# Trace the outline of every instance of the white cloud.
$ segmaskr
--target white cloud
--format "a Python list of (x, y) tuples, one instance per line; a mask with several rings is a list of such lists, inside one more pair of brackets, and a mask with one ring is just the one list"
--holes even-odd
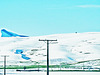
[(88, 8), (100, 8), (100, 5), (80, 5), (76, 7)]

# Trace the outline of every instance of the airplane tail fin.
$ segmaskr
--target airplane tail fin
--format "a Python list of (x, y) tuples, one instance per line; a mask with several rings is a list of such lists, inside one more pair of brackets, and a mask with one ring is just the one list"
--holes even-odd
[(1, 32), (1, 37), (27, 37), (29, 36), (19, 35), (15, 33), (11, 32), (10, 32), (5, 29), (2, 29)]

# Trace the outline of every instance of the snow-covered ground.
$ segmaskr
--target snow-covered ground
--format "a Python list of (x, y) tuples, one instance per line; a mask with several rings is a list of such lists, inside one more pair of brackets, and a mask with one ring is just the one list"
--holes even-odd
[[(35, 64), (32, 62), (31, 64), (31, 60), (32, 61), (40, 62), (42, 64), (46, 64), (46, 42), (42, 41), (39, 41), (39, 39), (55, 39), (53, 40), (57, 39), (58, 40), (54, 42), (50, 42), (50, 48), (49, 46), (50, 50), (49, 48), (50, 54), (49, 52), (50, 56), (50, 64), (58, 64), (62, 62), (69, 63), (76, 63), (81, 61), (85, 61), (94, 60), (100, 59), (100, 32), (89, 32), (87, 33), (78, 33), (62, 34), (58, 34), (42, 36), (30, 37), (0, 37), (0, 55), (9, 55), (9, 57), (7, 57), (7, 62), (8, 60), (7, 64), (10, 65), (21, 65), (25, 64), (23, 65)], [(23, 52), (22, 54), (27, 55), (25, 56), (31, 59), (27, 60), (23, 59), (21, 54), (16, 54), (16, 50), (22, 50)], [(4, 64), (3, 63), (3, 57), (0, 57), (0, 65)], [(92, 65), (96, 64), (94, 65), (100, 66), (100, 65), (97, 64), (100, 62), (96, 62), (91, 64)], [(21, 61), (25, 62), (29, 62), (27, 63), (20, 63)]]
[[(49, 72), (50, 75), (100, 75), (100, 72)], [(47, 75), (47, 72), (18, 72), (15, 70), (9, 69), (11, 70), (6, 70), (6, 75)], [(3, 75), (3, 70), (0, 70), (0, 75)]]
[[(100, 75), (100, 72), (50, 72), (50, 75)], [(10, 72), (12, 73), (6, 73), (6, 75), (47, 75), (46, 72), (16, 72), (18, 73), (14, 72), (16, 73)], [(1, 75), (3, 75), (3, 73), (0, 74)]]

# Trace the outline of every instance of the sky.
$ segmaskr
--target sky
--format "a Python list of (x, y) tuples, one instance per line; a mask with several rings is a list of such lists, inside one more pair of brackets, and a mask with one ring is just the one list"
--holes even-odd
[(39, 36), (46, 35), (57, 34), (72, 33), (79, 32), (77, 33), (90, 32), (100, 32), (100, 0), (0, 0), (0, 29), (4, 28), (18, 33), (20, 34), (24, 34), (30, 36)]

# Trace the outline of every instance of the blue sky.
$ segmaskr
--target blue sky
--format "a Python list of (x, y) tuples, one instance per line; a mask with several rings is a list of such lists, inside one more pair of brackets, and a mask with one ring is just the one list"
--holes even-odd
[(20, 34), (23, 34), (31, 36), (38, 36), (45, 35), (56, 34), (69, 33), (80, 32), (78, 33), (85, 32), (100, 32), (100, 0), (0, 0), (0, 29), (3, 28), (5, 28), (12, 31), (16, 32)]

